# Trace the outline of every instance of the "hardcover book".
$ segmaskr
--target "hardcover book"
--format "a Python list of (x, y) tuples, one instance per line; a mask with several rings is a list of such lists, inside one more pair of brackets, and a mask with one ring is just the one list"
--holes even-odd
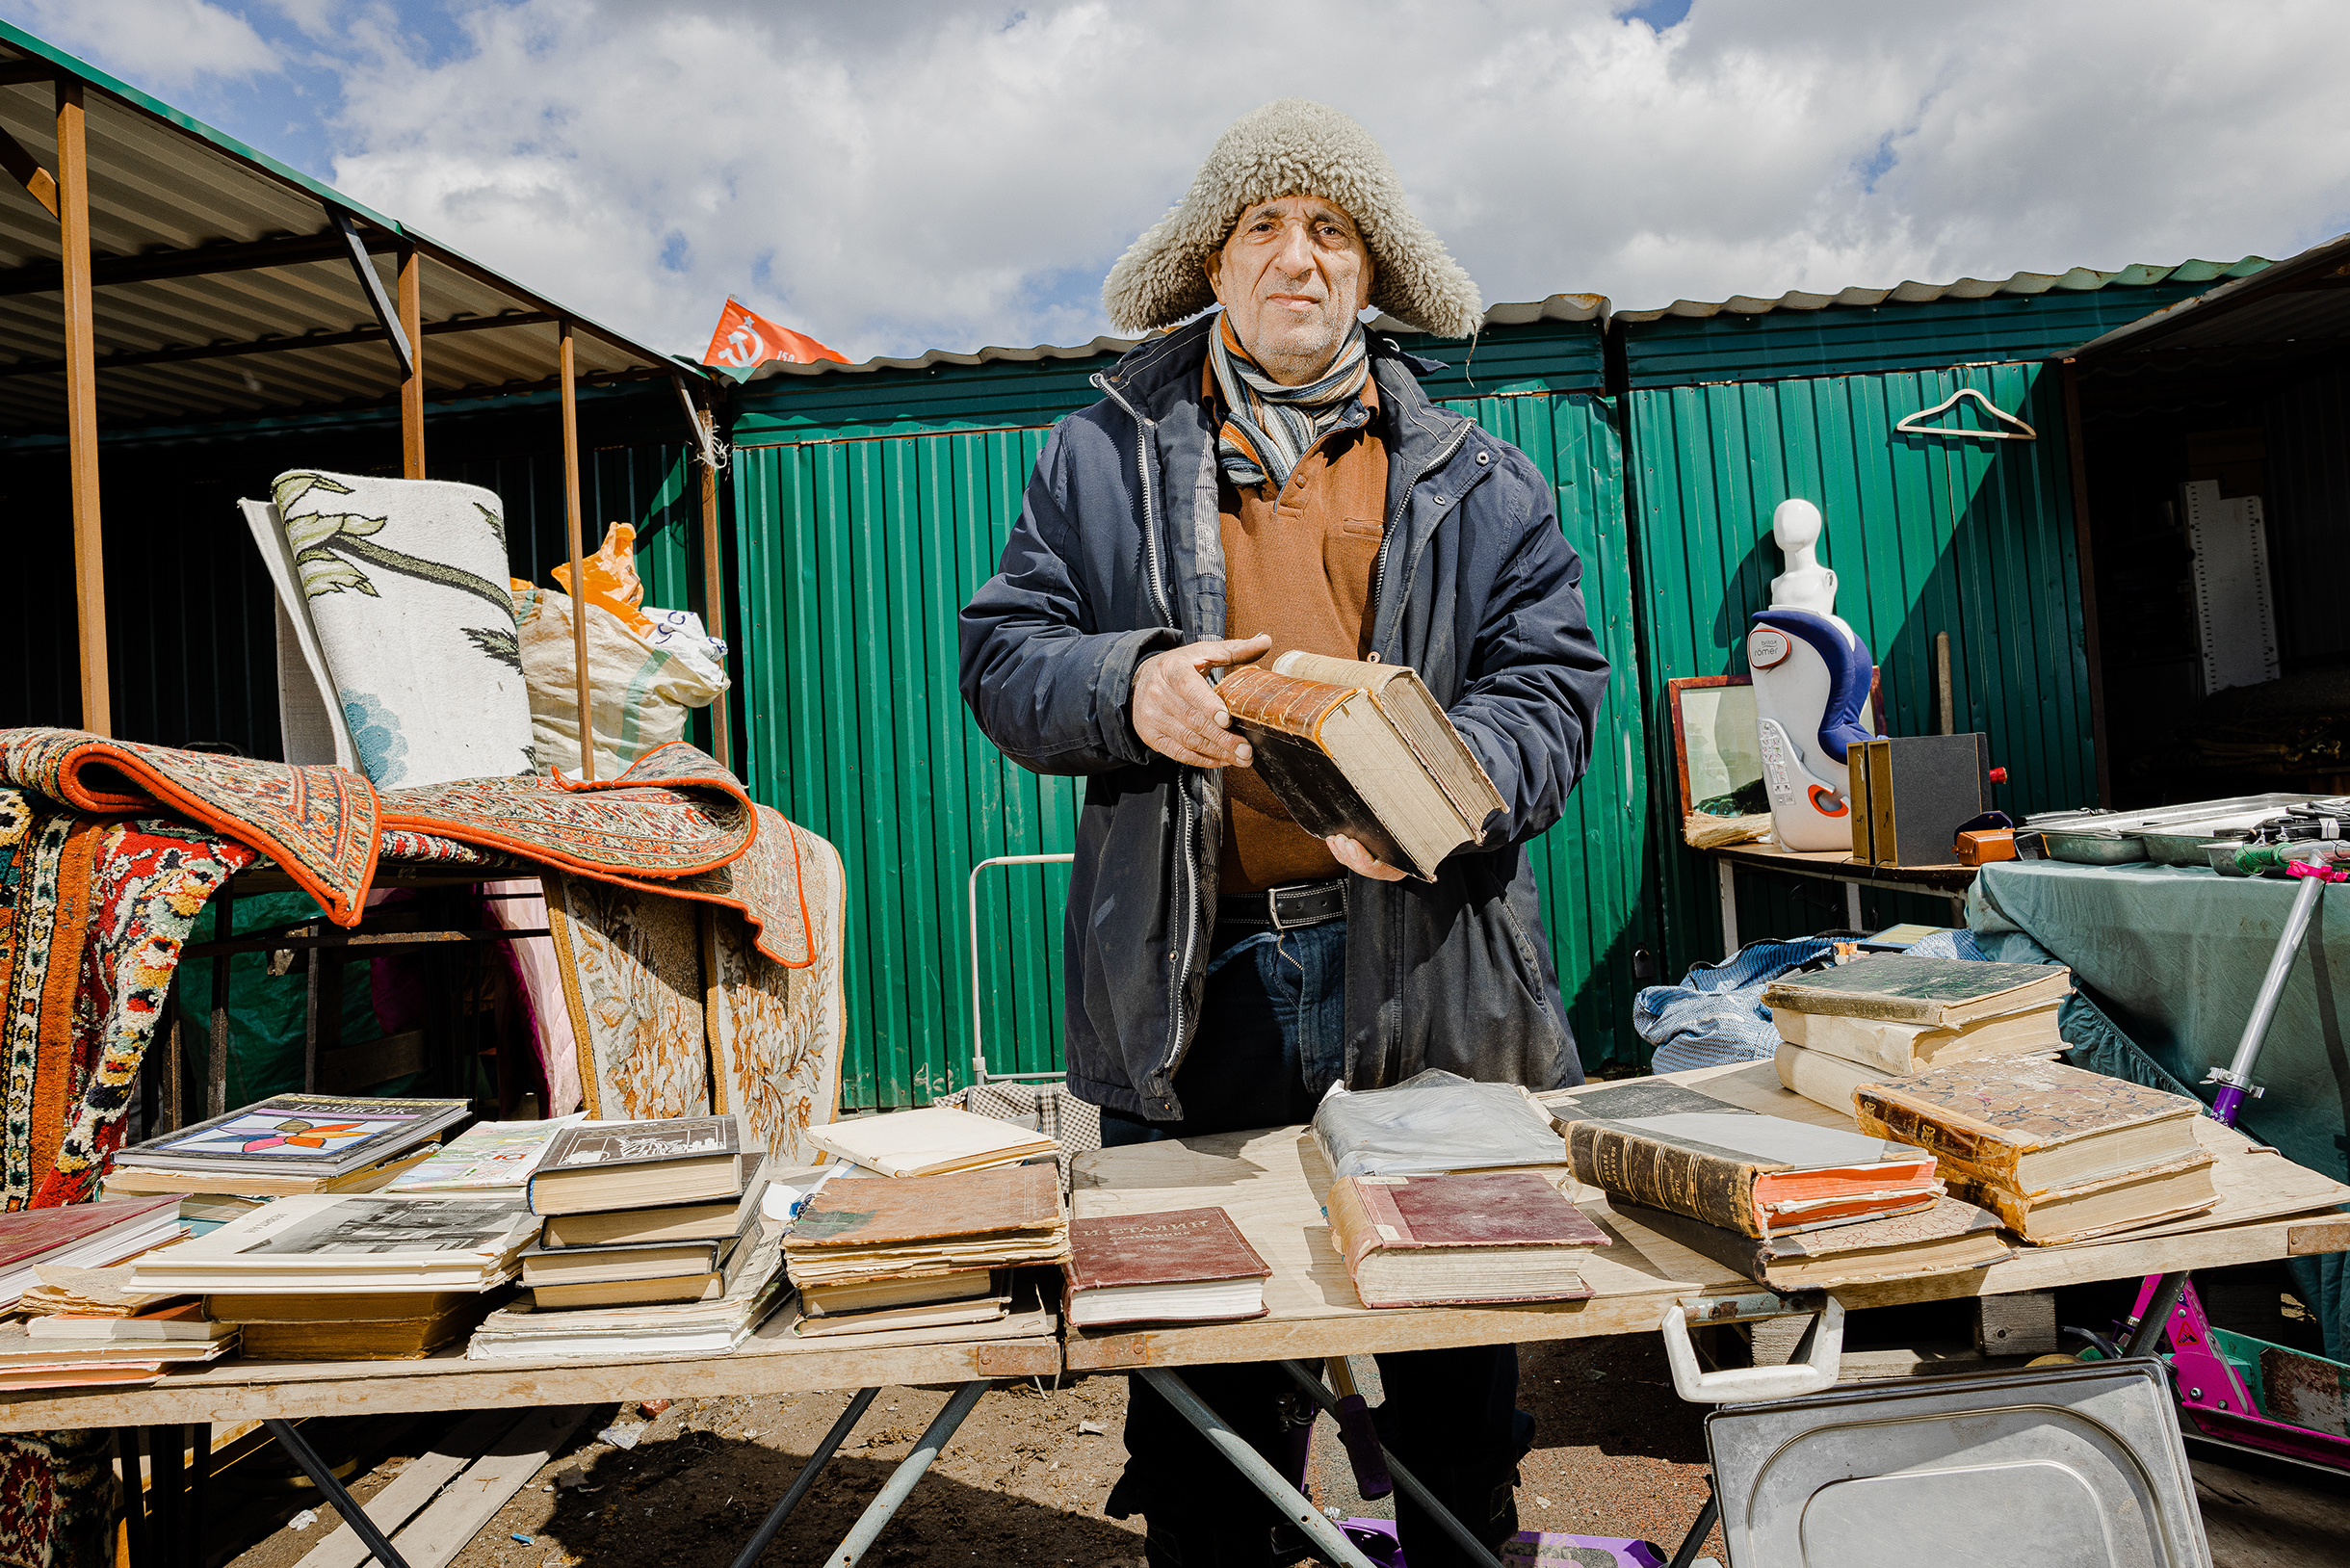
[(522, 1284), (531, 1288), (559, 1284), (635, 1281), (692, 1273), (716, 1273), (730, 1249), (760, 1218), (754, 1209), (743, 1215), (737, 1235), (712, 1240), (609, 1243), (601, 1246), (550, 1248), (538, 1244), (521, 1253)]
[(1071, 1326), (1091, 1327), (1129, 1322), (1235, 1320), (1265, 1316), (1263, 1281), (1270, 1272), (1223, 1208), (1208, 1207), (1177, 1211), (1080, 1219), (1070, 1224), (1071, 1262), (1067, 1269), (1064, 1307)]
[(1003, 1270), (975, 1269), (881, 1279), (858, 1284), (806, 1287), (800, 1292), (802, 1311), (811, 1318), (861, 1313), (885, 1308), (919, 1306), (972, 1299), (987, 1295), (1007, 1277)]
[[(1402, 666), (1375, 666), (1377, 690), (1252, 664), (1226, 673), (1215, 688), (1234, 723), (1254, 748), (1253, 766), (1301, 827), (1320, 838), (1340, 833), (1353, 838), (1384, 863), (1432, 881), (1440, 861), (1464, 845), (1482, 844), (1486, 818), (1502, 804), (1492, 785), (1418, 678)], [(1407, 706), (1403, 692), (1418, 689), (1410, 702), (1417, 728), (1430, 710), (1450, 740), (1424, 750), (1392, 714)], [(1313, 667), (1351, 669), (1355, 662), (1322, 660)]]
[(122, 1171), (164, 1170), (325, 1180), (343, 1176), (426, 1143), (471, 1112), (464, 1099), (394, 1099), (282, 1094), (116, 1153), (114, 1165)]
[(557, 1135), (525, 1188), (532, 1212), (543, 1215), (738, 1199), (748, 1178), (737, 1120), (731, 1113), (567, 1127)]
[(1762, 1240), (1625, 1199), (1610, 1199), (1610, 1208), (1620, 1216), (1749, 1278), (1775, 1290), (1830, 1289), (1887, 1279), (1919, 1277), (1984, 1267), (2015, 1255), (1998, 1235), (1998, 1216), (1976, 1205), (1947, 1196), (1916, 1213)]
[(1348, 1267), (1363, 1305), (1373, 1308), (1582, 1298), (1593, 1294), (1581, 1278), (1580, 1263), (1591, 1248), (1609, 1244), (1607, 1236), (1539, 1175), (1524, 1171), (1486, 1174), (1349, 1177), (1334, 1184), (1327, 1206), (1333, 1241)]
[(129, 1287), (143, 1291), (201, 1293), (366, 1292), (436, 1292), (487, 1290), (513, 1276), (518, 1254), (537, 1227), (512, 1197), (406, 1197), (336, 1195), (284, 1197), (192, 1241), (144, 1255), (132, 1263)]
[(1839, 1015), (1954, 1029), (1987, 1014), (2011, 1012), (2064, 999), (2071, 989), (2071, 971), (2063, 966), (1998, 963), (1897, 954), (1869, 955), (1821, 970), (1789, 975), (1765, 987), (1761, 1001), (1768, 1008)]
[(41, 1266), (83, 1268), (108, 1266), (179, 1234), (178, 1199), (170, 1197), (107, 1199), (99, 1202), (0, 1214), (0, 1301), (12, 1302), (39, 1283)]
[(1014, 1123), (983, 1116), (953, 1107), (935, 1107), (839, 1121), (809, 1129), (809, 1137), (823, 1150), (889, 1177), (919, 1177), (1014, 1163), (1033, 1158), (1054, 1156), (1057, 1146), (1051, 1137)]
[[(801, 1313), (793, 1329), (796, 1337), (808, 1338), (992, 1322), (1009, 1315), (1014, 1274), (1005, 1269), (982, 1275), (982, 1289), (978, 1293), (846, 1311), (817, 1312), (803, 1292)], [(1033, 1285), (1022, 1287), (1033, 1297)]]
[(807, 1202), (784, 1241), (790, 1277), (803, 1288), (923, 1272), (1061, 1263), (1068, 1259), (1068, 1234), (1056, 1167), (1048, 1163), (995, 1168), (942, 1177), (834, 1179)]
[(1864, 1085), (1855, 1091), (1860, 1129), (1929, 1150), (1942, 1161), (1947, 1177), (2003, 1187), (2024, 1197), (2194, 1158), (2201, 1152), (2192, 1122), (2204, 1110), (2195, 1100), (2048, 1060), (1994, 1059), (1954, 1064), (1926, 1074)]
[(704, 1302), (718, 1299), (726, 1294), (740, 1271), (753, 1256), (757, 1248), (745, 1236), (718, 1244), (715, 1260), (707, 1266), (678, 1267), (660, 1273), (615, 1277), (619, 1270), (607, 1271), (603, 1277), (554, 1281), (531, 1287), (534, 1304), (541, 1310)]
[(1618, 1082), (1549, 1103), (1562, 1128), (1577, 1177), (1608, 1192), (1759, 1238), (1923, 1209), (1943, 1193), (1932, 1155), (1896, 1140), (1771, 1117), (1661, 1079)]
[(1787, 1042), (1900, 1076), (1961, 1060), (2058, 1051), (2064, 1046), (2057, 1025), (2058, 1003), (2051, 1001), (2033, 1006), (1981, 1016), (1955, 1028), (1782, 1008), (1773, 1010), (1774, 1028)]
[(720, 1241), (739, 1233), (759, 1210), (775, 1167), (770, 1158), (752, 1152), (739, 1157), (744, 1177), (742, 1195), (735, 1199), (640, 1209), (592, 1212), (547, 1216), (542, 1227), (539, 1245), (550, 1249), (639, 1243)]
[(1945, 1162), (1951, 1191), (1996, 1212), (2007, 1228), (2034, 1246), (2071, 1243), (2189, 1216), (2211, 1208), (2219, 1199), (2212, 1177), (2213, 1157), (2200, 1152), (2194, 1156), (2065, 1187), (2024, 1194), (1999, 1182), (1971, 1177)]

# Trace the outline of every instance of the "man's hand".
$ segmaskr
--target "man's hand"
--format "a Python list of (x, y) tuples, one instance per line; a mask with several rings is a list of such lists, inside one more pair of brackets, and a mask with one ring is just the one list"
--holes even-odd
[(1229, 731), (1230, 716), (1202, 672), (1205, 668), (1250, 661), (1270, 649), (1269, 633), (1242, 640), (1205, 640), (1153, 655), (1136, 668), (1130, 709), (1136, 735), (1150, 748), (1181, 763), (1205, 769), (1250, 765), (1253, 751), (1241, 737)]
[(1324, 841), (1334, 857), (1348, 871), (1376, 880), (1391, 881), (1403, 879), (1406, 872), (1383, 864), (1356, 841), (1346, 835), (1330, 835)]

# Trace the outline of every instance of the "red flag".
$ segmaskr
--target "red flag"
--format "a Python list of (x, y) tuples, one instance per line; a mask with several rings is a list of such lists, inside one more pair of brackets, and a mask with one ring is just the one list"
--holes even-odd
[(704, 363), (743, 372), (771, 359), (802, 364), (825, 360), (849, 364), (845, 356), (808, 336), (781, 327), (748, 310), (729, 296), (704, 357)]

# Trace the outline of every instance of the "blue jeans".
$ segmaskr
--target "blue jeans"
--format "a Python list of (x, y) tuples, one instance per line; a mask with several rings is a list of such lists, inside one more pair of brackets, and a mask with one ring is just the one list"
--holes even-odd
[(1299, 929), (1248, 931), (1220, 927), (1212, 946), (1200, 1027), (1174, 1082), (1184, 1119), (1162, 1123), (1105, 1108), (1102, 1113), (1105, 1146), (1294, 1124), (1308, 1120), (1322, 1092), (1345, 1074), (1345, 922), (1340, 920)]
[[(1174, 1082), (1185, 1117), (1159, 1123), (1105, 1108), (1102, 1112), (1105, 1147), (1308, 1122), (1322, 1092), (1345, 1073), (1345, 924), (1339, 921), (1290, 931), (1220, 931), (1212, 953), (1200, 1028)], [(1386, 1398), (1376, 1416), (1383, 1442), (1481, 1538), (1496, 1544), (1518, 1528), (1512, 1486), (1517, 1463), (1532, 1440), (1532, 1420), (1514, 1406), (1518, 1372), (1515, 1346), (1504, 1346), (1381, 1354), (1377, 1359)], [(1147, 1516), (1146, 1561), (1154, 1568), (1265, 1568), (1270, 1561), (1274, 1513), (1256, 1491), (1138, 1376), (1131, 1377), (1125, 1436), (1129, 1465), (1104, 1507), (1112, 1517)], [(1185, 1367), (1186, 1383), (1278, 1468), (1291, 1470), (1293, 1455), (1278, 1403), (1292, 1386), (1276, 1364)], [(1405, 1554), (1418, 1568), (1466, 1568), (1467, 1558), (1415, 1503), (1397, 1499)]]

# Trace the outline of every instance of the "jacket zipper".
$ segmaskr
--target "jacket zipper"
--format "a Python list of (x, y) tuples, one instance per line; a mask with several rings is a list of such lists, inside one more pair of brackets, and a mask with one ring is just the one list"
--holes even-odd
[(1384, 529), (1380, 547), (1375, 556), (1370, 588), (1369, 606), (1375, 622), (1391, 541), (1417, 486), (1449, 459), (1465, 442), (1475, 426), (1473, 422), (1464, 420), (1451, 441), (1438, 453), (1431, 459), (1406, 487)]
[[(1186, 775), (1191, 771), (1179, 765), (1177, 791), (1181, 813), (1179, 868), (1183, 933), (1179, 958), (1170, 979), (1170, 1036), (1159, 1071), (1170, 1075), (1185, 1039), (1187, 980), (1195, 956), (1198, 918), (1196, 817)], [(1142, 486), (1148, 588), (1162, 622), (1181, 634), (1164, 580), (1151, 480), (1146, 423), (1138, 412), (1106, 378), (1098, 374), (1089, 379), (1134, 419), (1136, 429), (1137, 474)]]

